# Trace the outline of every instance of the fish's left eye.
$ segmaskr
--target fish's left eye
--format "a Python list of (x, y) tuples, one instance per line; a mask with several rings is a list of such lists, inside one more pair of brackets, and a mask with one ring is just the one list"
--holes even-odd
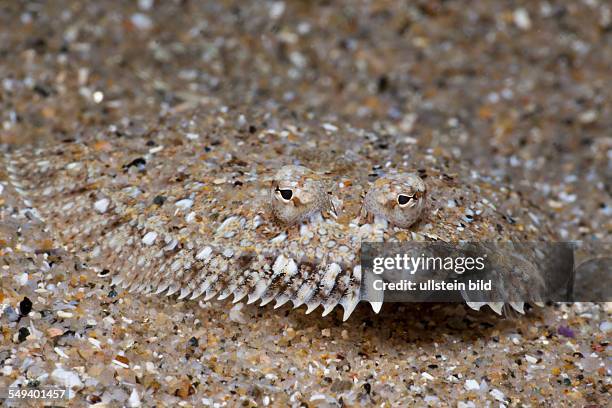
[(404, 206), (408, 204), (413, 198), (414, 197), (403, 194), (399, 194), (397, 197), (397, 201), (400, 206)]

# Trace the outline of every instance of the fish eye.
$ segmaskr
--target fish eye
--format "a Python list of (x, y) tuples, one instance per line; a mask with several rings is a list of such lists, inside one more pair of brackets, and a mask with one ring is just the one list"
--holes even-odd
[(413, 198), (413, 197), (403, 194), (399, 194), (397, 197), (397, 201), (399, 205), (403, 207), (404, 206), (408, 204)]
[(281, 189), (277, 188), (276, 191), (281, 197), (284, 201), (288, 201), (292, 199), (293, 193), (291, 189)]
[(376, 222), (376, 218), (383, 219), (395, 227), (402, 228), (408, 228), (421, 219), (422, 213), (427, 208), (425, 199), (427, 189), (425, 184), (421, 178), (416, 174), (408, 173), (398, 173), (392, 172), (380, 178), (373, 183), (363, 199), (363, 213), (366, 216), (365, 221), (370, 223)]

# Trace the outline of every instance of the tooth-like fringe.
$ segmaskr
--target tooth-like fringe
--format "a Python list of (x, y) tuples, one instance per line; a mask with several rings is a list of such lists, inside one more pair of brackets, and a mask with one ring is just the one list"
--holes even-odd
[(221, 290), (218, 296), (218, 300), (223, 300), (231, 296), (234, 292), (238, 292), (240, 288), (244, 285), (246, 280), (246, 276), (250, 271), (242, 268), (233, 268), (225, 282), (224, 286)]
[(515, 310), (521, 314), (524, 314), (524, 302), (510, 302), (510, 306)]
[(201, 263), (197, 262), (193, 264), (193, 254), (189, 251), (185, 251), (184, 261), (183, 264), (182, 277), (179, 282), (181, 288), (181, 292), (178, 299), (183, 299), (190, 295), (195, 289), (197, 280), (201, 272)]
[(472, 302), (466, 301), (466, 304), (471, 308), (474, 310), (478, 311), (482, 308), (481, 307), (488, 303), (484, 302)]
[(142, 284), (140, 283), (136, 284), (132, 283), (126, 289), (129, 291), (127, 292), (132, 294), (135, 293), (139, 293), (139, 289), (141, 288)]
[[(146, 282), (141, 284), (135, 288), (135, 292), (138, 293), (144, 294), (148, 293), (147, 288), (148, 288), (148, 284)], [(150, 292), (150, 289), (149, 290)]]
[(240, 289), (238, 289), (233, 293), (234, 297), (232, 301), (232, 303), (237, 303), (241, 301), (242, 299), (248, 295), (248, 292)]
[(167, 258), (162, 264), (155, 275), (152, 278), (152, 287), (155, 288), (153, 294), (158, 295), (162, 293), (171, 286), (173, 282), (171, 276), (170, 266), (173, 262), (173, 258)]
[(218, 295), (219, 291), (223, 288), (223, 281), (220, 277), (226, 275), (228, 271), (228, 267), (227, 264), (223, 264), (217, 268), (217, 272), (210, 276), (210, 284), (209, 284), (205, 294), (204, 299), (206, 301), (211, 299)]
[(382, 307), (383, 303), (384, 302), (376, 301), (372, 301), (370, 302), (369, 302), (374, 312), (377, 314), (379, 313)]
[(194, 299), (204, 294), (204, 299), (208, 300), (212, 297), (209, 297), (211, 293), (210, 288), (212, 284), (218, 280), (219, 274), (226, 271), (223, 267), (221, 255), (216, 255), (206, 264), (202, 267), (196, 275), (195, 282), (195, 289), (190, 299)]
[(177, 299), (180, 300), (184, 299), (192, 293), (192, 288), (188, 287), (182, 287), (180, 291), (180, 293)]
[(348, 319), (356, 307), (359, 302), (359, 298), (357, 297), (351, 297), (349, 298), (344, 298), (338, 303), (344, 308), (343, 321), (349, 320)]
[(337, 263), (333, 263), (328, 266), (324, 276), (321, 280), (317, 289), (314, 296), (307, 302), (307, 309), (306, 314), (308, 314), (315, 310), (322, 302), (326, 298), (327, 298), (333, 289), (336, 284), (337, 277), (342, 271), (341, 267)]
[(161, 263), (159, 267), (154, 269), (150, 269), (147, 273), (148, 283), (150, 288), (149, 292), (155, 294), (159, 294), (169, 286), (169, 284), (162, 290), (163, 283), (168, 281), (166, 277), (166, 269), (170, 261), (166, 260)]
[(232, 292), (228, 291), (227, 288), (223, 290), (222, 290), (220, 294), (218, 295), (217, 299), (220, 300), (224, 300), (230, 296), (231, 296)]
[[(261, 307), (266, 305), (272, 301), (275, 300), (275, 296), (277, 295), (280, 290), (280, 289), (277, 288), (275, 291), (274, 295), (268, 296), (265, 293), (261, 298), (261, 302), (259, 306)], [(266, 292), (269, 290), (272, 285), (271, 285)]]
[(232, 302), (236, 303), (240, 301), (249, 294), (253, 286), (255, 286), (259, 278), (260, 274), (256, 271), (252, 270), (248, 270), (239, 278), (236, 289), (233, 292), (234, 298)]
[[(152, 292), (157, 295), (161, 293), (170, 286), (171, 283), (167, 276), (166, 270), (168, 265), (168, 260), (155, 264), (160, 266), (148, 267), (148, 269), (140, 272), (143, 276), (139, 277), (139, 284), (144, 283), (146, 286), (148, 292)], [(160, 290), (163, 282), (168, 282), (164, 289)]]
[(274, 266), (270, 267), (267, 264), (264, 269), (260, 271), (257, 281), (252, 283), (251, 290), (249, 293), (249, 299), (247, 300), (247, 304), (255, 303), (257, 301), (262, 297), (270, 285), (273, 279), (277, 276), (279, 272), (274, 270)]
[(260, 299), (265, 295), (267, 295), (271, 285), (277, 280), (277, 278), (283, 274), (294, 274), (297, 270), (297, 265), (293, 259), (289, 259), (280, 254), (275, 261), (269, 270), (264, 270), (264, 272), (255, 285), (249, 296), (247, 303), (250, 304), (255, 302)]
[(280, 291), (286, 289), (291, 280), (298, 272), (298, 267), (296, 263), (293, 259), (288, 259), (287, 263), (283, 264), (283, 267), (278, 267), (275, 269), (273, 265), (274, 274), (266, 290), (262, 296), (260, 306), (264, 306), (276, 298)]
[(197, 299), (199, 297), (204, 293), (206, 289), (203, 285), (199, 285), (193, 290), (190, 297), (188, 298), (191, 300)]
[(323, 317), (327, 315), (335, 308), (342, 297), (346, 292), (350, 281), (351, 271), (347, 270), (339, 279), (338, 277), (336, 284), (329, 295), (322, 301), (322, 305), (324, 309), (322, 315)]
[(248, 270), (256, 270), (260, 268), (265, 268), (265, 264), (262, 265), (259, 259), (246, 268), (243, 266), (240, 267), (234, 266), (230, 269), (229, 274), (224, 274), (222, 277), (223, 285), (220, 286), (221, 293), (219, 295), (218, 299), (222, 300), (227, 298), (234, 294), (241, 294), (246, 291), (248, 293), (250, 287), (247, 288), (244, 286), (249, 284), (248, 280), (246, 279), (251, 272)]
[(180, 285), (177, 283), (172, 283), (169, 287), (166, 296), (170, 296), (177, 292), (180, 288)]
[(139, 292), (140, 293), (145, 295), (151, 293), (154, 289), (154, 288), (151, 282), (146, 282), (142, 284), (142, 285)]
[(128, 270), (124, 273), (125, 278), (121, 284), (122, 289), (127, 290), (131, 285), (133, 278), (133, 273), (130, 272), (132, 272), (134, 268), (133, 262), (134, 258), (131, 254), (130, 256), (126, 258), (126, 264), (131, 265)]
[(265, 278), (261, 277), (257, 282), (255, 286), (253, 291), (248, 294), (248, 297), (247, 304), (251, 304), (259, 300), (265, 291), (267, 289), (270, 278)]
[(299, 265), (299, 271), (293, 276), (291, 280), (286, 287), (276, 298), (276, 303), (274, 306), (275, 309), (281, 307), (290, 300), (294, 299), (296, 295), (302, 286), (307, 284), (312, 274), (317, 272), (311, 269), (311, 267), (304, 264)]
[(291, 300), (293, 304), (293, 308), (297, 308), (304, 304), (307, 300), (311, 298), (314, 294), (318, 283), (316, 279), (320, 277), (320, 274), (318, 273), (310, 279), (306, 280), (302, 285), (299, 290), (295, 293)]
[(344, 311), (343, 320), (346, 321), (350, 316), (359, 302), (360, 300), (361, 269), (361, 265), (356, 265), (353, 270), (353, 274), (349, 282), (349, 286), (346, 292), (343, 296), (339, 303), (343, 307)]
[(156, 289), (154, 293), (156, 295), (158, 295), (165, 291), (171, 284), (171, 282), (169, 281), (165, 281), (158, 284)]
[(306, 303), (307, 308), (305, 312), (305, 314), (309, 314), (313, 312), (320, 304), (320, 302), (315, 302), (309, 301), (311, 302)]
[(218, 293), (218, 289), (214, 288), (216, 287), (209, 286), (204, 295), (203, 300), (206, 301), (213, 299)]
[(492, 310), (499, 315), (501, 315), (503, 310), (504, 302), (489, 302), (487, 303)]
[(274, 306), (274, 309), (280, 308), (290, 300), (289, 296), (288, 296), (283, 293), (282, 293), (275, 298), (276, 302)]
[(193, 290), (193, 288), (190, 284), (194, 279), (197, 273), (196, 267), (190, 263), (186, 263), (184, 267), (181, 272), (183, 277), (177, 278), (179, 284), (180, 290), (179, 297), (178, 295), (177, 299), (183, 299), (189, 295), (190, 295)]
[(192, 300), (197, 298), (206, 292), (209, 284), (206, 280), (215, 270), (209, 266), (214, 256), (214, 251), (212, 251), (210, 256), (201, 261), (197, 261), (192, 267), (193, 272), (185, 284), (189, 289), (190, 296), (189, 299)]
[(310, 275), (303, 283), (298, 290), (294, 294), (291, 298), (292, 303), (294, 308), (299, 307), (312, 298), (321, 279), (323, 274), (326, 266), (318, 265), (315, 273)]
[(545, 303), (543, 302), (538, 302), (534, 301), (533, 303), (538, 306), (541, 307), (545, 307)]
[(205, 293), (207, 288), (204, 284), (208, 273), (209, 265), (205, 264), (206, 265), (201, 265), (195, 278), (192, 283), (193, 283), (194, 288), (191, 293), (190, 300), (196, 299)]
[[(189, 251), (182, 250), (167, 258), (161, 265), (161, 267), (152, 269), (148, 271), (147, 279), (152, 281), (154, 287), (159, 286), (155, 294), (163, 293), (159, 291), (161, 287), (169, 288), (174, 291), (166, 295), (171, 295), (180, 289), (183, 276), (186, 272), (184, 268), (184, 262), (189, 256)], [(177, 284), (179, 289), (173, 289)], [(156, 270), (159, 273), (155, 273)]]

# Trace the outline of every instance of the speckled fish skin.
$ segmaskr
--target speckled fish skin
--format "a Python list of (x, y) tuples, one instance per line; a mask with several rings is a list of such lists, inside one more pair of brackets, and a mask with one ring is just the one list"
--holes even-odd
[[(426, 186), (424, 182), (418, 175), (410, 173), (392, 173), (377, 179), (370, 187), (364, 199), (364, 211), (367, 217), (372, 218), (377, 216), (382, 217), (393, 225), (402, 228), (408, 228), (420, 219), (424, 208), (426, 204)], [(404, 203), (400, 203), (400, 196), (407, 201)]]
[[(363, 132), (348, 127), (330, 135), (304, 125), (288, 136), (269, 129), (247, 137), (228, 126), (214, 129), (224, 137), (212, 139), (212, 131), (204, 125), (198, 139), (178, 139), (174, 129), (158, 132), (153, 144), (142, 138), (114, 138), (104, 135), (67, 142), (52, 141), (35, 148), (18, 148), (5, 154), (5, 162), (13, 184), (69, 249), (79, 255), (86, 263), (111, 272), (114, 282), (134, 292), (176, 294), (181, 298), (226, 298), (266, 304), (274, 300), (276, 308), (289, 301), (295, 306), (307, 305), (309, 313), (321, 305), (324, 316), (340, 304), (347, 319), (358, 302), (361, 274), (359, 254), (362, 241), (442, 240), (447, 241), (522, 241), (555, 239), (547, 215), (516, 194), (511, 187), (477, 172), (449, 157), (398, 143), (382, 150), (364, 142)], [(270, 180), (282, 165), (297, 164), (306, 166), (328, 181), (337, 216), (323, 212), (296, 226), (279, 223), (269, 212)], [(419, 221), (407, 229), (383, 223), (365, 224), (359, 218), (363, 196), (377, 177), (394, 172), (416, 172), (427, 184), (427, 205)], [(501, 305), (490, 305), (499, 313)]]

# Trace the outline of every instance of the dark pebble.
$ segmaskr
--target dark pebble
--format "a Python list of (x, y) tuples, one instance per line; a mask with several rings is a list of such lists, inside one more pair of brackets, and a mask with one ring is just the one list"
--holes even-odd
[(166, 200), (166, 197), (161, 195), (157, 195), (153, 200), (153, 203), (159, 206), (162, 206)]
[(33, 90), (38, 94), (44, 98), (47, 98), (52, 93), (44, 86), (39, 84), (34, 86)]
[(371, 385), (369, 383), (365, 383), (363, 386), (364, 389), (368, 395), (371, 393)]
[(389, 86), (389, 81), (387, 76), (383, 75), (378, 78), (378, 85), (377, 83), (378, 91), (379, 93), (383, 93), (388, 90)]
[(32, 308), (32, 303), (30, 299), (26, 297), (24, 297), (24, 299), (19, 303), (19, 307), (20, 313), (22, 316), (26, 316), (31, 312)]
[(20, 343), (26, 340), (30, 333), (29, 329), (25, 327), (19, 328), (18, 341)]
[(134, 166), (140, 169), (144, 168), (144, 167), (146, 164), (146, 160), (143, 158), (140, 157), (133, 160), (129, 163), (125, 165), (124, 166), (125, 169), (127, 169)]

